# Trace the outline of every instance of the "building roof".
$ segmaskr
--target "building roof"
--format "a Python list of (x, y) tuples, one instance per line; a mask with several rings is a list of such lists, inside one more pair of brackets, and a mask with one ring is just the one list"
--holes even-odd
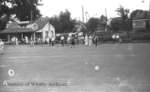
[[(2, 33), (26, 33), (26, 32), (30, 32), (31, 33), (31, 32), (34, 32), (39, 30), (42, 29), (49, 22), (49, 19), (48, 18), (40, 18), (38, 19), (32, 23), (31, 23), (32, 26), (34, 26), (34, 25), (32, 25), (32, 24), (36, 24), (37, 25), (37, 28), (36, 29), (28, 28), (27, 27), (25, 28), (25, 27), (20, 27), (16, 22), (15, 23), (13, 22), (13, 23), (8, 24), (8, 27), (2, 31), (0, 33), (2, 34)], [(30, 24), (29, 25), (30, 25)]]
[(40, 18), (38, 19), (32, 23), (37, 24), (38, 27), (35, 31), (42, 29), (49, 21), (49, 19), (47, 18)]
[(7, 28), (21, 28), (21, 26), (17, 24), (19, 23), (15, 22), (9, 22), (6, 27)]
[(30, 33), (35, 31), (31, 30), (33, 29), (25, 28), (8, 28), (0, 32), (1, 34), (6, 33), (25, 33), (30, 32)]
[(150, 19), (134, 19), (131, 21), (150, 21)]

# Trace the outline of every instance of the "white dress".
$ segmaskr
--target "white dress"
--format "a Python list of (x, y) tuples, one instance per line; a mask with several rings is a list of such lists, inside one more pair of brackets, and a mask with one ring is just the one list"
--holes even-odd
[(4, 46), (4, 44), (1, 40), (0, 45), (0, 54), (4, 53), (3, 52)]
[(89, 46), (91, 46), (93, 42), (92, 41), (92, 36), (89, 36)]
[(87, 35), (86, 37), (85, 35), (85, 45), (89, 45), (88, 44), (89, 41), (87, 40), (89, 40)]
[(25, 36), (25, 43), (28, 44), (29, 43), (28, 38), (29, 37)]

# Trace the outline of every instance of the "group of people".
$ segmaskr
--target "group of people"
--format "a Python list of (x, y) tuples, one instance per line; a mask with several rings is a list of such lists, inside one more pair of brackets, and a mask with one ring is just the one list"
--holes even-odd
[(11, 38), (11, 43), (15, 45), (18, 45), (21, 41), (21, 43), (28, 44), (29, 42), (29, 40), (27, 36), (26, 36), (20, 40), (18, 40), (18, 37), (14, 36)]
[(87, 34), (85, 37), (85, 45), (88, 46), (92, 46), (92, 44), (96, 44), (95, 45), (97, 48), (99, 38), (98, 37), (97, 35), (92, 35), (94, 36), (90, 35), (88, 36)]
[(63, 35), (61, 36), (60, 37), (60, 41), (63, 47), (64, 45), (64, 43), (67, 42), (67, 44), (73, 44), (71, 45), (80, 44), (85, 44), (86, 46), (90, 46), (95, 45), (97, 48), (99, 37), (96, 35), (87, 35), (79, 37), (74, 35), (73, 36), (69, 36), (65, 38)]
[[(55, 43), (59, 43), (63, 46), (65, 46), (66, 42), (67, 44), (71, 44), (73, 46), (77, 44), (84, 44), (86, 46), (90, 46), (95, 45), (97, 47), (99, 39), (100, 38), (96, 35), (89, 35), (87, 34), (83, 36), (71, 35), (65, 36), (63, 35), (59, 36), (59, 39), (54, 38), (46, 40), (45, 38), (45, 44), (50, 44), (52, 47), (53, 45), (54, 47)], [(30, 41), (26, 35), (23, 40), (22, 38), (21, 41), (22, 42), (24, 43), (22, 44), (31, 44), (29, 45), (34, 46), (35, 42), (36, 43), (36, 38), (34, 42), (32, 38)], [(12, 41), (14, 45), (18, 45), (20, 43), (20, 39), (19, 41), (18, 38), (14, 36), (14, 37), (11, 38), (11, 43)], [(2, 52), (2, 48), (4, 47), (4, 44), (2, 40), (0, 40), (0, 44), (1, 50)], [(38, 41), (38, 39), (37, 42), (39, 42), (40, 44), (41, 40), (39, 41)]]

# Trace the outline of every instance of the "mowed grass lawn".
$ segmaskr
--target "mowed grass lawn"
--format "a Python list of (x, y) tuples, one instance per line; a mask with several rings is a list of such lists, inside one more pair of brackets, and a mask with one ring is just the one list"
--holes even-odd
[[(96, 48), (94, 47), (76, 46), (72, 48), (69, 46), (64, 47), (58, 46), (53, 47), (45, 46), (44, 47), (40, 46), (31, 47), (27, 46), (19, 46), (15, 47), (9, 46), (5, 48), (4, 55), (0, 55), (0, 92), (58, 92), (149, 92), (150, 90), (150, 44), (144, 43), (146, 44), (141, 43), (137, 44), (105, 44), (101, 45)], [(42, 86), (37, 85), (23, 86), (22, 85), (14, 86), (10, 85), (6, 86), (1, 85), (5, 81), (12, 83), (28, 83), (32, 82), (37, 83), (54, 83), (67, 84), (62, 86), (58, 85)], [(10, 76), (8, 73), (9, 69), (14, 69), (14, 76)]]

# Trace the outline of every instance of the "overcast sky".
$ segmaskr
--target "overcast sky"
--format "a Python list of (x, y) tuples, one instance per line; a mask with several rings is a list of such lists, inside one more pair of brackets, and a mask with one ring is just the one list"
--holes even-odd
[(124, 6), (126, 8), (130, 9), (130, 11), (137, 9), (141, 9), (148, 10), (149, 8), (149, 2), (150, 0), (42, 0), (42, 2), (40, 2), (44, 5), (39, 7), (39, 8), (43, 16), (47, 16), (51, 17), (52, 16), (57, 15), (61, 12), (59, 11), (65, 11), (63, 10), (68, 9), (71, 13), (72, 14), (71, 17), (74, 18), (82, 20), (81, 19), (82, 14), (82, 10), (81, 6), (84, 6), (84, 11), (89, 13), (86, 15), (89, 17), (98, 17), (102, 14), (106, 15), (105, 14), (105, 8), (107, 11), (107, 15), (110, 19), (110, 17), (114, 17), (118, 15), (117, 14), (115, 11), (120, 5)]

